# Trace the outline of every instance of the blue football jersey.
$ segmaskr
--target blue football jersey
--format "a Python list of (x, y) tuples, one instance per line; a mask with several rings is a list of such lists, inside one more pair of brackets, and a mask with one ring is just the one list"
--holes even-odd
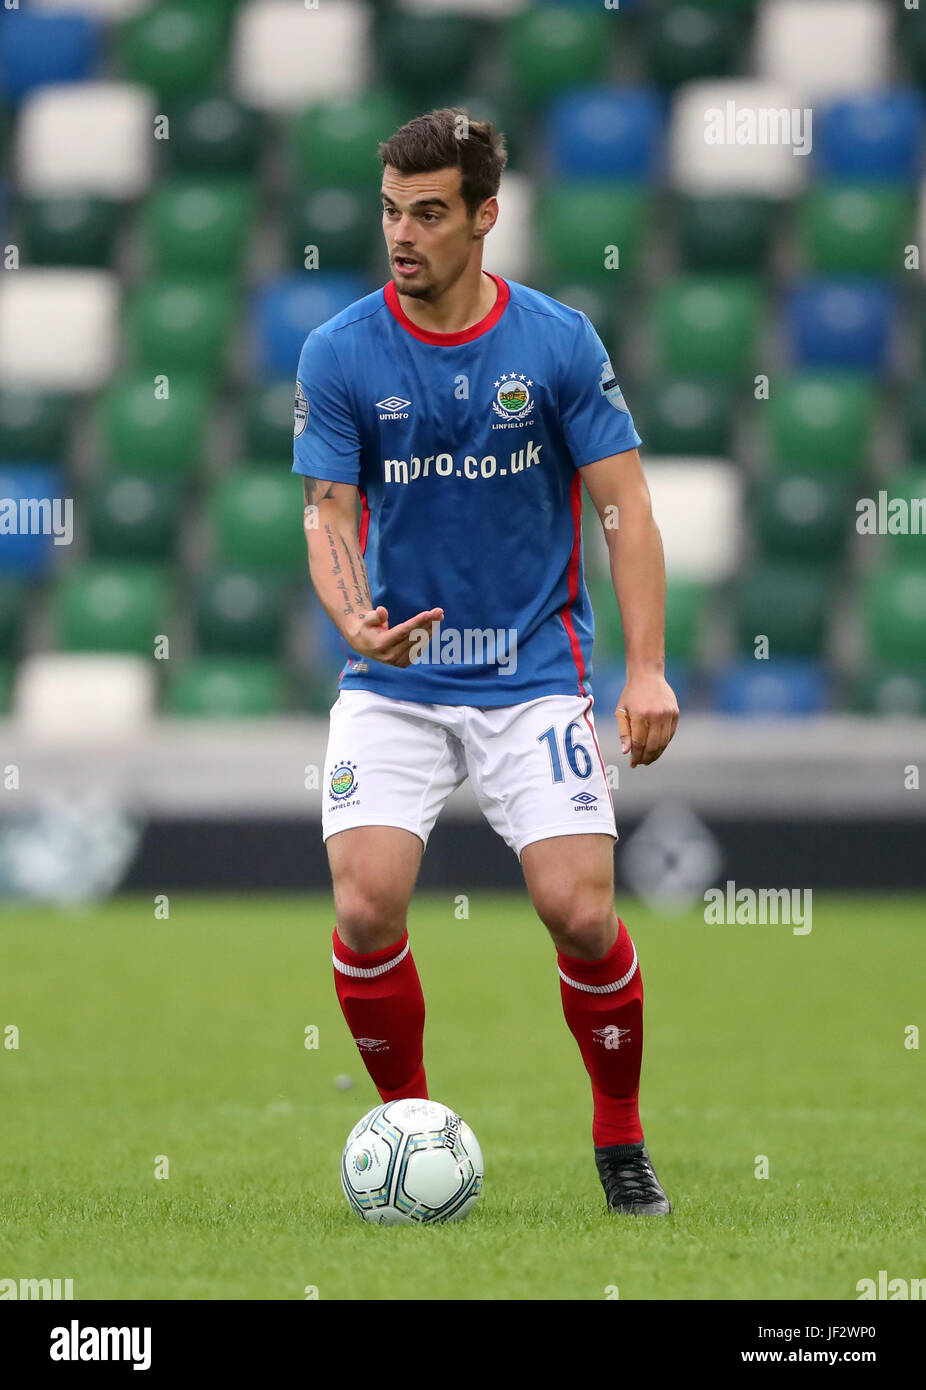
[(583, 569), (581, 467), (641, 444), (604, 347), (587, 315), (519, 283), (493, 275), (499, 294), (484, 320), (459, 333), (435, 333), (418, 328), (405, 314), (393, 282), (362, 298), (309, 334), (300, 354), (295, 395), (294, 473), (357, 485), (361, 501), (360, 539), (374, 603), (388, 608), (390, 627), (438, 605), (445, 615), (436, 633), (414, 646), (412, 664), (402, 669), (350, 654), (340, 676), (340, 689), (364, 689), (411, 701), (492, 706), (520, 703), (547, 693), (589, 693), (594, 625)]

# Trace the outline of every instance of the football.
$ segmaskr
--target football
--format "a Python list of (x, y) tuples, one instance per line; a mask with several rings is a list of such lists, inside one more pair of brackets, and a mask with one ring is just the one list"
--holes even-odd
[(348, 1136), (341, 1160), (341, 1183), (349, 1204), (364, 1220), (378, 1224), (414, 1224), (461, 1219), (474, 1207), (483, 1183), (484, 1165), (480, 1145), (471, 1128), (455, 1111), (433, 1100), (404, 1098), (379, 1105), (362, 1118)]

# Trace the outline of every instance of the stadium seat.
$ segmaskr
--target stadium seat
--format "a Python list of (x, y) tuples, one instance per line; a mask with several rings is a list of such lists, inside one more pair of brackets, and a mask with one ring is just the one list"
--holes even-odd
[(163, 142), (162, 153), (178, 173), (212, 177), (247, 174), (253, 172), (260, 150), (262, 120), (258, 114), (223, 94), (209, 94), (172, 103), (167, 110), (170, 138)]
[(256, 369), (263, 376), (291, 375), (294, 381), (300, 353), (305, 339), (312, 330), (370, 291), (373, 287), (355, 275), (344, 272), (319, 272), (309, 275), (305, 273), (274, 277), (258, 285), (255, 294), (253, 343)]
[(148, 370), (152, 375), (178, 372), (209, 381), (221, 372), (228, 354), (238, 299), (225, 278), (171, 275), (142, 284), (130, 298), (126, 306), (127, 337), (136, 370)]
[(499, 217), (486, 242), (484, 268), (504, 277), (524, 282), (532, 275), (536, 260), (535, 243), (536, 235), (535, 195), (536, 181), (521, 173), (506, 170), (502, 178), (498, 195)]
[(397, 87), (422, 110), (446, 105), (446, 92), (454, 82), (469, 82), (476, 61), (495, 36), (485, 21), (463, 12), (430, 14), (419, 10), (405, 11), (380, 12), (373, 51), (381, 79)]
[(367, 208), (375, 208), (379, 197), (372, 191), (379, 188), (382, 166), (377, 153), (378, 142), (388, 139), (404, 120), (403, 110), (390, 89), (373, 89), (358, 96), (313, 103), (294, 117), (291, 127), (292, 154), (296, 173), (309, 188), (318, 189), (335, 186), (357, 188), (367, 200)]
[(916, 183), (919, 173), (923, 140), (924, 100), (919, 92), (908, 89), (893, 88), (882, 91), (867, 93), (830, 104), (819, 113), (815, 133), (815, 169), (824, 178), (878, 182)]
[(673, 88), (682, 83), (704, 78), (728, 76), (733, 71), (743, 34), (742, 16), (708, 4), (681, 3), (650, 12), (646, 18), (643, 33), (643, 50), (649, 77), (662, 88)]
[(20, 212), (23, 237), (23, 259), (33, 266), (53, 265), (104, 268), (112, 264), (120, 215), (119, 206), (107, 200), (83, 195), (64, 196), (23, 200)]
[(621, 617), (611, 577), (607, 572), (599, 575), (585, 575), (595, 623), (595, 635), (593, 657), (595, 671), (603, 663), (624, 659), (624, 641)]
[[(889, 564), (898, 568), (905, 567), (913, 569), (926, 567), (926, 459), (887, 482), (883, 488), (887, 495), (887, 531), (883, 543)], [(873, 490), (872, 501), (879, 505), (878, 490)], [(922, 658), (926, 662), (926, 650)]]
[(167, 572), (159, 566), (136, 562), (81, 561), (63, 574), (52, 596), (59, 648), (71, 651), (117, 651), (153, 657), (157, 637), (164, 634), (169, 618), (169, 590)]
[(10, 659), (18, 655), (21, 648), (27, 608), (28, 588), (28, 581), (21, 577), (17, 578), (3, 573), (0, 577), (0, 657)]
[(172, 673), (165, 700), (165, 713), (181, 718), (224, 719), (263, 717), (279, 712), (283, 706), (283, 679), (276, 662), (266, 659), (200, 656), (182, 663)]
[(353, 95), (368, 86), (372, 9), (360, 0), (339, 0), (336, 5), (305, 6), (285, 0), (246, 0), (238, 10), (231, 60), (234, 91), (241, 101), (261, 111), (280, 112), (298, 110), (309, 102)]
[(595, 284), (567, 279), (543, 284), (542, 290), (558, 301), (586, 314), (607, 349), (612, 363), (619, 360), (624, 318), (622, 311), (624, 298), (618, 285), (611, 286), (600, 282)]
[(838, 377), (817, 373), (803, 373), (799, 376), (777, 379), (768, 401), (761, 404), (768, 422), (770, 451), (774, 463), (792, 471), (852, 473), (866, 461), (874, 413), (875, 397), (870, 380), (845, 374)]
[(562, 180), (631, 180), (640, 182), (654, 178), (661, 169), (664, 119), (662, 98), (655, 89), (623, 90), (602, 87), (584, 91), (567, 93), (555, 99), (547, 108), (543, 143), (553, 176)]
[(713, 701), (714, 707), (720, 714), (733, 717), (764, 718), (807, 717), (825, 713), (829, 699), (828, 684), (824, 670), (816, 662), (792, 660), (760, 661), (749, 659), (729, 665), (721, 671), (716, 682)]
[[(55, 744), (67, 749), (85, 748), (89, 740), (100, 737), (108, 743), (116, 737), (128, 737), (136, 743), (148, 736), (148, 723), (155, 710), (156, 680), (154, 662), (141, 655), (92, 652), (37, 652), (26, 657), (17, 668), (13, 697), (13, 714), (19, 731), (42, 742), (45, 747)], [(67, 691), (67, 699), (62, 701), (62, 691)]]
[(168, 273), (231, 274), (240, 270), (248, 244), (254, 203), (254, 188), (246, 179), (213, 177), (208, 179), (176, 178), (160, 182), (146, 203), (144, 212), (146, 237), (155, 270)]
[(84, 81), (92, 75), (99, 56), (99, 28), (84, 14), (37, 13), (8, 7), (0, 17), (0, 89), (8, 101), (16, 102), (33, 89), (48, 84)]
[(665, 640), (667, 661), (671, 663), (692, 663), (697, 660), (701, 637), (701, 627), (709, 592), (706, 586), (698, 581), (670, 575), (667, 579)]
[(115, 379), (101, 395), (99, 403), (100, 425), (106, 460), (112, 471), (127, 472), (154, 470), (161, 476), (176, 480), (187, 478), (196, 468), (201, 458), (209, 399), (205, 386), (197, 379), (187, 378), (175, 373), (169, 379), (169, 396), (164, 400), (157, 395), (153, 377), (148, 372)]
[(735, 602), (735, 626), (738, 649), (744, 655), (756, 652), (756, 638), (763, 636), (768, 639), (769, 660), (783, 656), (820, 657), (826, 639), (832, 586), (830, 572), (817, 566), (794, 563), (785, 564), (766, 562), (738, 578)]
[(0, 717), (7, 717), (11, 711), (14, 673), (15, 669), (13, 663), (0, 657)]
[(136, 558), (148, 561), (168, 560), (178, 544), (182, 497), (176, 483), (152, 474), (123, 474), (103, 477), (94, 484), (87, 499), (85, 516), (92, 553), (96, 558), (120, 560)]
[(870, 653), (877, 661), (904, 665), (923, 663), (926, 659), (926, 570), (894, 566), (864, 576), (862, 587), (863, 609)]
[(852, 691), (852, 706), (858, 713), (874, 715), (880, 718), (891, 717), (926, 719), (926, 662), (915, 666), (903, 667), (879, 667), (865, 670), (855, 682)]
[(217, 654), (276, 654), (281, 644), (285, 622), (284, 587), (275, 576), (258, 573), (237, 566), (210, 573), (199, 583), (194, 602), (194, 626), (201, 652)]
[(66, 451), (68, 434), (68, 408), (66, 400), (60, 395), (47, 391), (2, 388), (0, 392), (0, 459), (14, 459), (48, 461), (59, 462)]
[(117, 200), (135, 199), (147, 189), (152, 173), (155, 142), (153, 138), (154, 95), (142, 86), (117, 82), (87, 82), (71, 85), (65, 84), (40, 87), (23, 101), (17, 125), (17, 167), (20, 192), (30, 197), (79, 193)]
[(372, 216), (369, 196), (358, 189), (339, 187), (329, 187), (297, 192), (292, 196), (288, 210), (286, 230), (289, 264), (293, 269), (305, 269), (311, 247), (317, 256), (317, 266), (327, 269), (355, 271), (369, 266), (376, 250), (382, 247), (382, 233), (377, 219)]
[(110, 376), (116, 359), (118, 328), (118, 281), (106, 270), (59, 268), (24, 269), (0, 277), (0, 379), (5, 386), (79, 394), (99, 388)]
[(923, 23), (922, 7), (918, 9), (904, 9), (898, 13), (899, 25), (897, 39), (897, 47), (905, 56), (913, 78), (920, 87), (926, 87), (926, 27)]
[(909, 389), (905, 405), (905, 417), (908, 443), (907, 458), (926, 459), (926, 387), (917, 383)]
[(764, 198), (728, 195), (677, 198), (675, 206), (679, 253), (690, 270), (736, 272), (759, 270), (766, 265), (776, 209)]
[(803, 200), (800, 212), (801, 244), (808, 267), (815, 271), (869, 275), (893, 275), (903, 273), (906, 247), (915, 239), (915, 207), (912, 195), (907, 190), (847, 184), (816, 184)]
[(661, 533), (669, 582), (692, 581), (712, 583), (731, 577), (736, 567), (742, 543), (742, 477), (735, 465), (722, 459), (651, 459), (645, 468), (654, 514)]
[(580, 9), (544, 5), (525, 10), (504, 22), (500, 37), (505, 70), (505, 86), (522, 101), (532, 105), (540, 105), (565, 88), (575, 88), (597, 84), (606, 77), (615, 30), (604, 10)]
[(649, 220), (649, 195), (643, 187), (619, 186), (609, 183), (559, 182), (541, 191), (538, 205), (537, 232), (548, 276), (569, 277), (601, 284), (608, 279), (615, 280), (618, 273), (636, 268)]
[(160, 0), (159, 4), (126, 20), (118, 33), (116, 51), (122, 72), (127, 79), (152, 88), (162, 99), (201, 90), (209, 86), (224, 56), (226, 27), (216, 7), (188, 0)]
[(295, 371), (292, 376), (252, 385), (244, 396), (244, 446), (249, 457), (257, 462), (277, 466), (282, 463), (291, 463), (293, 446)]
[(664, 370), (671, 374), (735, 377), (751, 373), (759, 322), (760, 298), (758, 281), (752, 277), (690, 275), (668, 280), (657, 291), (653, 305), (658, 354)]
[(843, 556), (855, 517), (848, 483), (844, 478), (808, 473), (773, 474), (762, 479), (757, 489), (754, 506), (754, 534), (767, 560), (793, 560), (822, 565), (831, 565)]
[(215, 532), (217, 560), (224, 565), (301, 574), (305, 571), (307, 555), (303, 523), (303, 499), (301, 479), (283, 471), (278, 475), (269, 471), (240, 470), (225, 477), (218, 483), (211, 500), (212, 518)]
[(731, 450), (734, 412), (733, 398), (728, 384), (680, 378), (655, 382), (631, 400), (631, 409), (647, 455), (685, 456), (690, 455), (720, 457), (728, 456)]
[(889, 75), (891, 11), (877, 0), (763, 0), (757, 11), (755, 50), (758, 75), (772, 81), (792, 83), (798, 90), (804, 103), (815, 103), (831, 95), (868, 90), (881, 86)]
[(889, 285), (877, 280), (820, 278), (796, 282), (786, 297), (784, 326), (794, 365), (811, 368), (846, 368), (860, 371), (883, 372), (888, 368), (897, 304), (896, 295)]
[[(765, 132), (756, 124), (755, 139), (739, 144), (736, 135), (753, 133), (737, 125), (752, 113), (800, 111), (801, 105), (792, 85), (741, 79), (688, 83), (679, 88), (674, 97), (669, 140), (671, 183), (678, 192), (694, 196), (749, 195), (775, 199), (791, 198), (801, 192), (808, 174), (807, 142), (813, 128), (803, 116), (796, 124), (789, 115), (786, 127), (777, 117)], [(804, 148), (804, 154), (795, 153), (795, 148)]]
[[(14, 529), (8, 532), (6, 519), (0, 537), (0, 575), (36, 580), (47, 575), (55, 564), (61, 547), (70, 543), (74, 532), (73, 504), (67, 509), (69, 488), (57, 469), (37, 463), (11, 463), (0, 461), (0, 500), (16, 506)], [(54, 539), (53, 532), (63, 537), (57, 545)]]

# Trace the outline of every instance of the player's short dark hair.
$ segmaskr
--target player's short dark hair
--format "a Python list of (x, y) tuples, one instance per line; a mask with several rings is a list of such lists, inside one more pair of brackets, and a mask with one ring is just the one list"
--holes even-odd
[(464, 107), (435, 109), (408, 122), (386, 141), (379, 144), (379, 154), (384, 168), (388, 165), (402, 174), (425, 173), (456, 166), (461, 172), (461, 194), (469, 217), (473, 217), (485, 199), (496, 196), (508, 157), (504, 136), (491, 122), (472, 119)]

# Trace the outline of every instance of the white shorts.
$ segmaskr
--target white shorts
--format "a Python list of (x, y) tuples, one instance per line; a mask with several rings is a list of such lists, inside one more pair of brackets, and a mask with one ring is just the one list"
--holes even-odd
[(343, 690), (332, 708), (323, 784), (323, 839), (347, 828), (374, 825), (398, 826), (419, 836), (424, 845), (448, 797), (468, 776), (486, 820), (518, 856), (528, 843), (556, 836), (595, 832), (617, 837), (612, 799), (593, 724), (593, 696), (547, 695), (523, 703), (491, 708), (405, 701), (362, 690)]

